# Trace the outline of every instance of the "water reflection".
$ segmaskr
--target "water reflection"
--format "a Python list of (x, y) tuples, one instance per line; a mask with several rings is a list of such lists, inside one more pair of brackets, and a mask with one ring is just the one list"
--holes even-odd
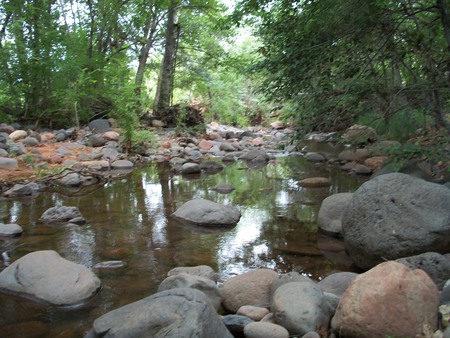
[[(109, 260), (122, 260), (128, 264), (126, 268), (95, 271), (105, 287), (88, 307), (79, 311), (64, 312), (35, 304), (0, 293), (0, 312), (9, 314), (0, 318), (0, 327), (34, 321), (44, 324), (50, 337), (65, 331), (68, 337), (82, 336), (96, 318), (108, 311), (154, 293), (169, 270), (177, 266), (209, 265), (217, 271), (222, 281), (232, 276), (257, 267), (271, 268), (281, 272), (298, 271), (318, 280), (332, 271), (351, 270), (351, 263), (344, 254), (341, 241), (318, 234), (316, 224), (317, 215), (321, 201), (333, 193), (355, 191), (365, 178), (345, 175), (337, 168), (327, 165), (317, 166), (299, 158), (278, 158), (266, 166), (250, 170), (245, 163), (234, 163), (218, 174), (187, 177), (175, 175), (163, 164), (153, 163), (84, 196), (67, 196), (57, 193), (42, 193), (34, 199), (25, 201), (6, 200), (0, 201), (0, 222), (20, 224), (25, 232), (20, 238), (4, 239), (0, 243), (3, 248), (8, 247), (11, 259), (15, 260), (30, 252), (38, 250), (56, 250), (63, 257), (91, 268), (98, 262)], [(172, 218), (171, 214), (185, 202), (193, 198), (202, 198), (237, 206), (243, 215), (236, 227), (212, 231), (183, 225)], [(83, 226), (48, 226), (39, 222), (39, 218), (45, 210), (56, 205), (77, 206), (88, 223)], [(310, 176), (326, 176), (333, 184), (325, 188), (300, 188), (296, 182)], [(220, 183), (228, 183), (236, 188), (228, 195), (218, 194), (212, 187)]]

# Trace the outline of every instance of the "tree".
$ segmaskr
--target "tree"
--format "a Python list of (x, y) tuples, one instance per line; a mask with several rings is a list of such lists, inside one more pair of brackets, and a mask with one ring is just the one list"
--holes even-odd
[(266, 78), (263, 85), (266, 95), (275, 100), (290, 100), (296, 103), (297, 109), (289, 115), (296, 120), (305, 132), (312, 130), (341, 129), (347, 127), (369, 111), (387, 122), (400, 113), (411, 118), (416, 111), (433, 119), (436, 125), (450, 130), (448, 121), (444, 116), (448, 114), (450, 93), (448, 78), (449, 53), (448, 42), (448, 1), (434, 0), (411, 1), (407, 0), (393, 2), (385, 0), (361, 1), (357, 0), (333, 1), (329, 0), (313, 1), (265, 1), (241, 1), (234, 16), (238, 20), (248, 14), (258, 15), (260, 23), (256, 32), (264, 45), (260, 50), (264, 60), (256, 67)]
[(171, 0), (168, 11), (166, 29), (164, 55), (160, 70), (157, 89), (154, 102), (154, 110), (158, 112), (163, 112), (170, 106), (173, 89), (173, 84), (175, 72), (175, 65), (180, 29), (178, 19), (181, 2), (180, 0)]

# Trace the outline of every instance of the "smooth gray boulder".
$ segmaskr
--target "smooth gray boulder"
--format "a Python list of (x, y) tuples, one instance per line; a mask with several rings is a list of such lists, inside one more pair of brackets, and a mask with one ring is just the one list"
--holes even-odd
[(62, 186), (71, 187), (86, 186), (94, 184), (98, 182), (98, 179), (93, 176), (82, 174), (75, 172), (71, 172), (59, 179), (58, 180), (58, 181)]
[(93, 325), (94, 337), (114, 337), (129, 338), (142, 337), (163, 338), (198, 337), (233, 338), (203, 292), (188, 288), (179, 288), (164, 291), (114, 310), (95, 320)]
[(0, 169), (14, 169), (18, 168), (18, 163), (16, 159), (14, 158), (0, 157)]
[(81, 213), (77, 207), (57, 206), (58, 207), (53, 207), (46, 210), (43, 214), (40, 219), (43, 222), (48, 224), (55, 223), (60, 223), (69, 222), (73, 219), (77, 219), (82, 216)]
[(450, 219), (449, 214), (450, 206), (450, 189), (438, 184), (432, 183), (402, 173), (392, 173), (376, 177), (365, 183), (355, 192), (343, 215), (342, 222), (342, 231), (347, 252), (359, 268), (368, 269), (386, 260), (393, 260), (427, 252), (450, 253)]
[(351, 200), (353, 196), (353, 193), (338, 193), (327, 197), (324, 199), (319, 210), (317, 221), (318, 226), (321, 231), (329, 235), (337, 237), (342, 237), (342, 217), (345, 210)]
[(330, 275), (319, 281), (317, 285), (320, 287), (323, 292), (331, 293), (339, 297), (343, 295), (346, 290), (351, 283), (359, 274), (352, 272), (338, 272)]
[(168, 277), (162, 281), (158, 288), (158, 292), (160, 292), (171, 289), (182, 288), (189, 288), (196, 289), (203, 292), (208, 298), (216, 311), (219, 309), (221, 302), (221, 297), (219, 288), (215, 282), (210, 279), (204, 277), (196, 276), (185, 273), (182, 273), (174, 275)]
[(57, 252), (50, 250), (32, 252), (24, 256), (13, 263), (0, 273), (0, 289), (29, 298), (59, 306), (75, 305), (83, 302), (94, 296), (99, 290), (101, 286), (101, 282), (93, 272), (86, 267), (64, 259)]
[(294, 282), (281, 285), (275, 292), (271, 303), (271, 307), (276, 323), (287, 329), (291, 335), (297, 335), (301, 336), (310, 331), (322, 330), (323, 329), (327, 330), (332, 316), (334, 312), (336, 304), (331, 304), (320, 288), (316, 285), (306, 282)]
[(0, 223), (0, 236), (17, 236), (21, 235), (23, 231), (22, 227), (17, 224), (11, 223), (12, 224), (8, 224)]
[(223, 226), (236, 225), (242, 215), (236, 207), (228, 205), (224, 205), (203, 199), (195, 199), (185, 203), (171, 215), (181, 221), (196, 225), (209, 227), (216, 226)]
[(106, 119), (96, 119), (89, 122), (88, 127), (95, 133), (103, 133), (109, 131), (113, 130), (112, 129), (110, 121)]
[(201, 173), (201, 169), (199, 164), (187, 162), (188, 163), (184, 163), (181, 168), (181, 173), (184, 174), (188, 175), (189, 174), (197, 174)]

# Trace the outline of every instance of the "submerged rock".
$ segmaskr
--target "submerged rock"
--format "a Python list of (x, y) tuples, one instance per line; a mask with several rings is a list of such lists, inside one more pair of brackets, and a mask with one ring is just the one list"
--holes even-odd
[(54, 223), (61, 223), (68, 222), (70, 223), (72, 219), (77, 219), (77, 222), (79, 222), (79, 217), (82, 217), (81, 213), (77, 207), (58, 206), (60, 207), (54, 207), (50, 208), (44, 212), (40, 219), (42, 221), (47, 224)]
[(228, 205), (224, 205), (203, 199), (195, 199), (185, 203), (171, 215), (181, 221), (197, 225), (210, 227), (211, 226), (219, 226), (236, 225), (242, 215), (236, 207)]

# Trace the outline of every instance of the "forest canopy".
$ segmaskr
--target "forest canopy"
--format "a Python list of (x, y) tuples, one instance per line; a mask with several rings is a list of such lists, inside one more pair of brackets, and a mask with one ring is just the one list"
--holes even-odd
[[(207, 120), (239, 125), (263, 121), (263, 117), (275, 112), (302, 132), (342, 130), (357, 122), (385, 127), (397, 123), (409, 130), (425, 125), (449, 131), (450, 75), (450, 17), (449, 0), (403, 0), (394, 2), (385, 0), (322, 0), (318, 1), (258, 0), (236, 1), (230, 9), (218, 0), (28, 0), (24, 1), (3, 1), (0, 8), (0, 120), (31, 123), (37, 126), (75, 126), (98, 117), (114, 117), (130, 131), (144, 115), (166, 109), (176, 103), (200, 105)], [(253, 33), (237, 39), (237, 34), (242, 28)]]

